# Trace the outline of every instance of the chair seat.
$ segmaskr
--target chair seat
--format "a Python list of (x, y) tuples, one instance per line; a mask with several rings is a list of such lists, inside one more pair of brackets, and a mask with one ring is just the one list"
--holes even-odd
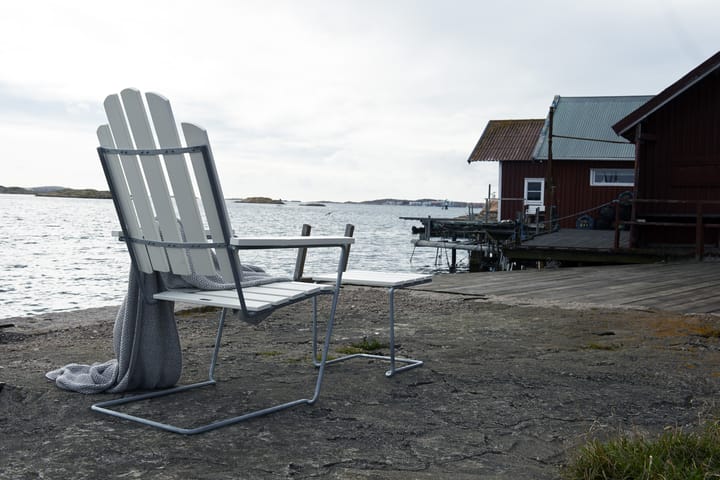
[[(300, 282), (277, 282), (265, 285), (243, 288), (243, 294), (248, 312), (258, 312), (276, 308), (283, 305), (289, 304), (312, 295), (324, 293), (332, 293), (333, 287), (329, 285), (325, 285)], [(241, 308), (236, 289), (223, 290), (175, 289), (162, 292), (154, 295), (154, 299), (225, 308), (236, 310)]]

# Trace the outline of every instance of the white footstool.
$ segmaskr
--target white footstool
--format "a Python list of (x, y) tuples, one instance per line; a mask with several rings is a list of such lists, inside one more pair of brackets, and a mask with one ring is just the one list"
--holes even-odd
[[(349, 270), (343, 273), (342, 280), (343, 284), (351, 285), (381, 287), (388, 288), (389, 296), (389, 319), (390, 325), (389, 332), (390, 340), (389, 344), (390, 352), (389, 356), (360, 353), (347, 355), (342, 357), (327, 361), (326, 364), (343, 361), (358, 357), (386, 360), (390, 362), (390, 369), (384, 373), (389, 377), (396, 373), (423, 365), (423, 361), (395, 356), (394, 311), (394, 294), (397, 289), (428, 283), (432, 281), (432, 275), (423, 275), (411, 273), (395, 273), (354, 270)], [(312, 279), (317, 282), (335, 282), (337, 273), (313, 275)], [(313, 354), (315, 359), (317, 352), (317, 336), (313, 334)], [(405, 365), (399, 368), (395, 366), (396, 362), (404, 363)]]

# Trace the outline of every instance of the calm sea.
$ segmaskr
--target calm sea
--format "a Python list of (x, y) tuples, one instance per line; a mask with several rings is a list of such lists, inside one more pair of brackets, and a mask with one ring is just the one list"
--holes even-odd
[[(120, 304), (125, 294), (129, 269), (129, 258), (124, 244), (113, 238), (111, 232), (119, 229), (112, 203), (108, 200), (56, 198), (0, 194), (0, 319), (5, 318)], [(437, 207), (387, 206), (327, 203), (325, 207), (303, 206), (298, 204), (274, 205), (244, 204), (229, 202), (228, 207), (234, 229), (239, 236), (298, 235), (304, 223), (310, 224), (314, 235), (342, 235), (347, 222), (354, 224), (356, 241), (351, 250), (349, 268), (385, 271), (423, 272), (447, 271), (446, 258), (436, 258), (436, 250), (424, 248), (413, 249), (411, 227), (420, 223), (402, 219), (398, 217), (451, 217), (467, 214), (463, 208), (444, 210)], [(274, 274), (291, 275), (294, 269), (296, 251), (248, 251), (240, 257), (243, 263), (257, 265)], [(337, 249), (310, 250), (305, 270), (306, 274), (327, 270), (337, 258)]]

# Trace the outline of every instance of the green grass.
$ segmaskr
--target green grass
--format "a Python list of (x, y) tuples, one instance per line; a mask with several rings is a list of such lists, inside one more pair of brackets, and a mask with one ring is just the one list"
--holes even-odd
[(199, 314), (212, 313), (217, 312), (220, 310), (218, 307), (208, 306), (199, 306), (201, 307), (196, 307), (184, 309), (179, 311), (175, 313), (176, 317), (190, 316)]
[(686, 432), (681, 429), (669, 429), (655, 439), (648, 439), (641, 436), (624, 436), (605, 442), (595, 440), (582, 447), (574, 461), (563, 470), (563, 477), (568, 480), (652, 480), (656, 479), (669, 480), (699, 480), (720, 479), (720, 421), (716, 420), (708, 423), (696, 432)]
[(337, 348), (336, 350), (338, 353), (345, 354), (372, 353), (378, 350), (388, 347), (388, 344), (379, 342), (375, 339), (368, 340), (365, 336), (361, 342), (354, 343), (347, 346)]
[(591, 350), (600, 350), (613, 351), (622, 348), (622, 345), (618, 344), (601, 344), (593, 342), (584, 346), (583, 348)]
[(282, 352), (278, 351), (265, 351), (261, 352), (256, 353), (260, 356), (267, 357), (271, 357), (278, 356), (282, 355)]

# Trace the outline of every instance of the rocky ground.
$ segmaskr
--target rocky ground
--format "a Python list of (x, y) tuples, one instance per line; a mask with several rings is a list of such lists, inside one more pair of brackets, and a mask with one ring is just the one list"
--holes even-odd
[[(4, 319), (0, 331), (0, 479), (127, 479), (321, 478), (334, 479), (559, 479), (562, 467), (588, 439), (602, 439), (622, 432), (657, 433), (668, 427), (692, 428), (718, 414), (716, 400), (720, 387), (720, 324), (717, 317), (683, 315), (652, 311), (542, 308), (496, 304), (478, 297), (401, 290), (396, 294), (398, 354), (424, 359), (425, 366), (385, 378), (386, 363), (362, 358), (330, 366), (319, 402), (302, 406), (201, 435), (180, 436), (91, 412), (90, 405), (111, 395), (90, 396), (62, 391), (44, 378), (44, 372), (72, 362), (87, 363), (112, 359), (111, 340), (114, 308), (95, 309), (26, 319)], [(311, 394), (314, 378), (310, 352), (309, 307), (298, 305), (280, 311), (258, 326), (229, 321), (220, 355), (218, 385), (142, 405), (148, 414), (189, 426), (214, 417)], [(387, 337), (387, 291), (380, 289), (344, 288), (332, 350), (374, 338), (383, 344)], [(213, 343), (214, 313), (195, 312), (177, 315), (185, 355), (183, 381), (202, 380)]]

